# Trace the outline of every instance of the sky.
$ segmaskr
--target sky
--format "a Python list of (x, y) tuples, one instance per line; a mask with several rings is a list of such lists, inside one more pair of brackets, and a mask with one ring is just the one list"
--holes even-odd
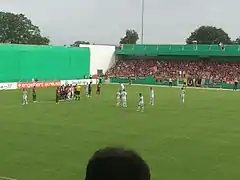
[[(121, 37), (124, 36), (126, 29), (135, 29), (141, 37), (141, 0), (1, 0), (0, 7), (1, 11), (17, 13), (22, 13), (32, 20), (33, 24), (39, 26), (43, 35), (49, 37), (52, 45), (58, 45), (71, 44), (77, 40), (83, 40), (98, 44), (118, 44)], [(202, 25), (212, 25), (221, 28), (227, 32), (233, 40), (240, 36), (240, 24), (238, 21), (238, 15), (240, 4), (240, 0), (150, 0), (145, 0), (144, 23), (144, 43), (155, 44), (175, 44), (184, 43), (186, 38), (198, 27)]]

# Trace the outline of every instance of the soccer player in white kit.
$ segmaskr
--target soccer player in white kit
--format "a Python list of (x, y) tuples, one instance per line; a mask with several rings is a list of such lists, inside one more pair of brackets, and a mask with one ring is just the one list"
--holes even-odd
[(119, 106), (121, 102), (121, 92), (119, 90), (116, 94), (116, 107), (120, 107)]
[(72, 92), (72, 86), (70, 84), (67, 89), (67, 99), (69, 100), (73, 99), (71, 98)]
[(152, 105), (153, 107), (154, 103), (154, 91), (153, 87), (150, 87), (150, 105)]
[(137, 111), (139, 111), (143, 112), (144, 110), (144, 98), (142, 94), (143, 93), (139, 93), (140, 99), (138, 105)]
[(88, 82), (86, 82), (85, 87), (85, 91), (87, 98), (89, 96), (88, 91)]
[(124, 89), (125, 91), (125, 88), (123, 84), (124, 83), (120, 83), (120, 87), (121, 93)]
[(124, 108), (128, 107), (127, 106), (127, 93), (124, 88), (121, 94), (122, 106)]
[(22, 105), (24, 105), (28, 104), (28, 92), (27, 88), (24, 88), (22, 94)]
[(181, 98), (183, 104), (185, 101), (185, 92), (184, 87), (181, 87)]

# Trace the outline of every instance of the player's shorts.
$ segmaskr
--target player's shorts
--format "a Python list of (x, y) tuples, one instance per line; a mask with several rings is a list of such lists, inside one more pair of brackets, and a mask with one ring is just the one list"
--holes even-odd
[(126, 102), (128, 100), (125, 98), (120, 99), (124, 102)]
[(75, 93), (76, 95), (80, 95), (80, 91), (76, 91)]
[(144, 103), (143, 102), (139, 102), (139, 106), (142, 107), (144, 106)]
[(56, 95), (56, 103), (58, 103), (60, 98), (60, 96), (58, 95)]
[(32, 96), (34, 101), (35, 99), (36, 101), (36, 94), (35, 94)]

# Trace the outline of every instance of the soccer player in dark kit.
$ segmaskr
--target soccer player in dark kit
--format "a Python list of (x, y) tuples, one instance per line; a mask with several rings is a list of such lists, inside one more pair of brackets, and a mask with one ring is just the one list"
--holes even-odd
[(60, 92), (60, 95), (59, 100), (64, 100), (65, 94), (65, 88), (63, 84), (62, 86), (61, 86), (58, 88)]
[(33, 102), (36, 103), (36, 87), (34, 86), (32, 90), (32, 94)]
[(91, 97), (92, 89), (92, 82), (90, 82), (88, 86), (88, 97)]
[(237, 91), (238, 86), (238, 82), (237, 77), (234, 82), (234, 84), (233, 91)]
[(101, 85), (101, 83), (98, 83), (97, 86), (96, 95), (100, 95)]
[(128, 77), (129, 83), (130, 86), (132, 83), (132, 81), (131, 77)]
[(56, 92), (56, 104), (59, 104), (60, 96), (61, 96), (60, 87), (57, 87)]

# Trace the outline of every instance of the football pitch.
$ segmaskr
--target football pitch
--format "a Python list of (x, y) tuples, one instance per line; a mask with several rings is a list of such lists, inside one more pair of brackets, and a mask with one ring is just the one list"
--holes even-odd
[[(141, 154), (150, 166), (153, 180), (238, 180), (240, 176), (239, 166), (240, 162), (240, 116), (239, 112), (240, 92), (209, 90), (186, 89), (185, 104), (181, 103), (179, 88), (155, 88), (155, 106), (148, 105), (149, 99), (149, 88), (141, 86), (126, 86), (128, 94), (128, 109), (115, 108), (115, 95), (119, 85), (102, 85), (102, 96), (93, 95), (90, 100), (83, 95), (81, 101), (62, 102), (56, 106), (55, 101), (55, 89), (37, 89), (38, 103), (20, 106), (21, 91), (0, 91), (0, 180), (8, 177), (20, 180), (84, 180), (86, 164), (91, 155), (99, 148), (107, 146), (116, 146), (132, 148)], [(145, 96), (145, 112), (135, 112), (140, 92)]]

